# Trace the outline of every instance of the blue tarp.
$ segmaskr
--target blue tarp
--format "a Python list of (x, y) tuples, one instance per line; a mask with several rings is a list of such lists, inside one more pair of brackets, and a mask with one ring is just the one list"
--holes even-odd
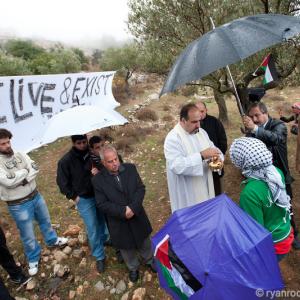
[[(175, 253), (193, 275), (203, 286), (200, 290), (195, 293), (190, 299), (198, 299), (217, 300), (221, 299), (234, 300), (269, 299), (261, 294), (267, 295), (266, 291), (276, 291), (284, 288), (274, 249), (271, 233), (267, 230), (241, 209), (227, 195), (223, 194), (219, 196), (199, 204), (186, 208), (178, 210), (174, 213), (163, 227), (152, 239), (154, 248), (168, 234)], [(160, 271), (158, 271), (160, 283), (175, 300), (180, 298), (168, 287)], [(259, 289), (258, 296), (255, 291)]]

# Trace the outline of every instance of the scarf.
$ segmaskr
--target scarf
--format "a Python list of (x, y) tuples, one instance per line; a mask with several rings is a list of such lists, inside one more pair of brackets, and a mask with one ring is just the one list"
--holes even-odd
[(272, 163), (272, 154), (263, 142), (255, 138), (247, 137), (243, 137), (241, 138), (235, 139), (230, 148), (230, 157), (233, 164), (238, 168), (242, 170), (242, 174), (247, 178), (252, 178), (266, 182), (271, 192), (272, 197), (269, 200), (271, 204), (273, 203), (278, 206), (288, 209), (290, 208), (290, 197), (286, 194), (285, 184), (282, 180), (281, 175)]
[[(188, 155), (195, 153), (195, 151), (191, 142), (189, 139), (190, 134), (185, 131), (180, 124), (179, 122), (174, 128), (175, 131), (179, 136), (186, 150)], [(202, 188), (203, 180), (204, 179), (199, 176), (193, 176), (192, 181), (193, 189), (196, 196), (201, 194), (203, 193)], [(196, 149), (200, 152), (210, 147), (209, 141), (207, 139), (202, 130), (199, 130), (195, 135), (199, 141), (201, 146), (201, 149)], [(214, 189), (212, 173), (210, 169), (209, 168), (207, 175), (207, 186), (209, 199), (215, 197), (215, 193)]]

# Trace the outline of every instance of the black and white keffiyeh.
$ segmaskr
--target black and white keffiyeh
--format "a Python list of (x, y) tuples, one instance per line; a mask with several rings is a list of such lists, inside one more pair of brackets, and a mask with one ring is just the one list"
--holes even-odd
[(248, 178), (252, 178), (265, 181), (270, 189), (272, 194), (272, 199), (269, 200), (279, 206), (288, 209), (290, 208), (290, 198), (287, 194), (285, 189), (285, 185), (282, 181), (281, 175), (272, 163), (272, 154), (267, 148), (265, 144), (261, 141), (255, 138), (245, 137), (235, 139), (230, 148), (230, 157), (232, 162), (237, 168), (241, 169), (244, 176)]

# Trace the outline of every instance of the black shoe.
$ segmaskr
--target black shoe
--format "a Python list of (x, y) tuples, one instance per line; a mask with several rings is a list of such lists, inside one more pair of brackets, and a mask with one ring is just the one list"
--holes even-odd
[(292, 243), (292, 247), (296, 250), (300, 250), (300, 242), (297, 237), (295, 237)]
[(108, 240), (104, 242), (104, 246), (112, 247), (112, 243), (111, 239), (108, 239)]
[(96, 265), (98, 273), (103, 273), (105, 269), (105, 259), (101, 260), (98, 260), (96, 263)]
[(28, 283), (32, 278), (30, 277), (28, 277), (22, 273), (14, 277), (10, 277), (10, 280), (14, 283), (20, 285), (24, 285)]
[(153, 260), (150, 264), (146, 264), (149, 269), (154, 273), (158, 273), (157, 272), (156, 266), (154, 261)]
[(136, 282), (138, 281), (139, 277), (139, 272), (138, 270), (136, 271), (129, 271), (129, 279), (130, 281), (135, 283)]
[(124, 260), (122, 256), (121, 251), (118, 249), (117, 248), (115, 253), (116, 253), (117, 262), (120, 264), (124, 262)]

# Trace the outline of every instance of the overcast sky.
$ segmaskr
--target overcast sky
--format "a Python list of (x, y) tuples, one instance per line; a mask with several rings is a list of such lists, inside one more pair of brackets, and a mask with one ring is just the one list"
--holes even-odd
[(0, 12), (0, 37), (8, 33), (12, 33), (20, 37), (35, 38), (43, 38), (57, 41), (70, 42), (77, 42), (81, 40), (101, 39), (104, 36), (112, 36), (118, 41), (124, 41), (130, 37), (126, 31), (127, 27), (125, 23), (128, 13), (127, 0), (50, 0), (46, 1), (42, 0), (5, 0), (1, 1)]

